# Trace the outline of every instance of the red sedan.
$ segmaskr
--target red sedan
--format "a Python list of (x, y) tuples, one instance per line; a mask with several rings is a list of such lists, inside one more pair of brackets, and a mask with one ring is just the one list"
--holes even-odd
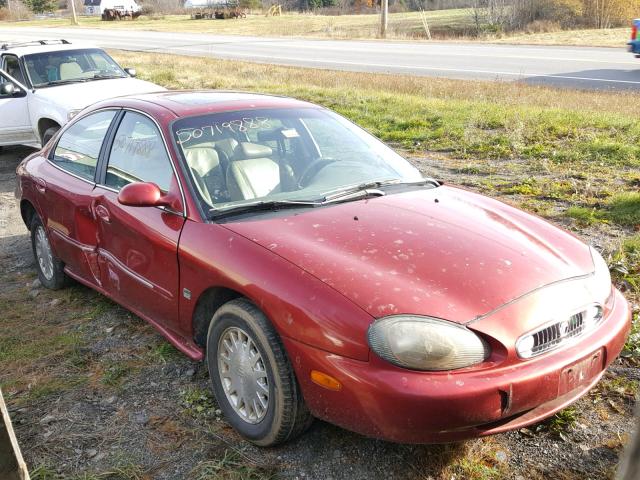
[(71, 278), (96, 290), (147, 320), (192, 360), (206, 360), (215, 396), (228, 422), (247, 439), (259, 445), (276, 445), (302, 433), (314, 416), (365, 435), (401, 442), (441, 442), (504, 432), (545, 419), (586, 393), (620, 352), (630, 325), (630, 306), (612, 285), (607, 265), (597, 251), (542, 220), (497, 201), (423, 177), (405, 159), (355, 125), (327, 109), (293, 99), (226, 92), (169, 92), (108, 100), (82, 111), (43, 148), (20, 163), (18, 194), (23, 219), (30, 231), (40, 281), (51, 289), (62, 288)]

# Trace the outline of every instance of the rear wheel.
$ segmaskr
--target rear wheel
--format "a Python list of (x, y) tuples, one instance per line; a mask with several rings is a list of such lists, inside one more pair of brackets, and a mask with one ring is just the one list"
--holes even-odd
[(273, 446), (291, 440), (307, 429), (313, 419), (306, 406), (292, 368), (277, 333), (264, 314), (253, 304), (245, 299), (235, 299), (222, 306), (215, 314), (210, 325), (207, 340), (207, 361), (213, 390), (219, 405), (227, 420), (244, 438), (260, 446)]
[(35, 259), (39, 279), (42, 285), (50, 289), (56, 290), (67, 286), (69, 282), (69, 278), (64, 272), (64, 264), (54, 256), (49, 240), (42, 222), (37, 214), (33, 216), (31, 227), (31, 235), (32, 247)]

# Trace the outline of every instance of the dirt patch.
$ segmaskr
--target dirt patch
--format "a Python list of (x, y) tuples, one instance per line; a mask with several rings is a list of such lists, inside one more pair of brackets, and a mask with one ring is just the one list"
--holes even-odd
[[(0, 339), (1, 381), (23, 452), (34, 479), (88, 478), (137, 479), (227, 478), (242, 479), (280, 477), (306, 479), (353, 479), (522, 478), (610, 478), (633, 427), (632, 413), (639, 380), (638, 369), (619, 360), (598, 387), (561, 416), (529, 429), (453, 445), (435, 446), (398, 445), (361, 437), (318, 420), (301, 439), (276, 449), (259, 449), (241, 440), (224, 421), (209, 391), (206, 367), (182, 356), (145, 322), (87, 288), (76, 286), (55, 293), (41, 288), (36, 279), (29, 239), (13, 197), (16, 165), (30, 150), (8, 148), (0, 157), (0, 306), (4, 315)], [(472, 170), (462, 164), (422, 158), (413, 160), (424, 171), (483, 192), (482, 181), (486, 175), (498, 176), (500, 181), (517, 181), (520, 173), (492, 174), (490, 170)], [(584, 239), (610, 242), (616, 233), (602, 230), (581, 232)]]

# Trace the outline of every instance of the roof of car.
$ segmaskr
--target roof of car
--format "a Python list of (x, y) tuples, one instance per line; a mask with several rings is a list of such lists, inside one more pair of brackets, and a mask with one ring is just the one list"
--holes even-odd
[(39, 53), (74, 50), (88, 48), (97, 48), (90, 45), (74, 43), (62, 39), (60, 40), (43, 40), (14, 43), (7, 43), (0, 46), (0, 53), (9, 52), (16, 55), (21, 56), (37, 53)]
[(310, 103), (288, 97), (233, 91), (209, 90), (190, 91), (186, 90), (179, 90), (175, 91), (165, 91), (120, 97), (118, 103), (125, 104), (129, 102), (143, 102), (150, 103), (163, 108), (169, 110), (179, 117), (240, 109), (310, 107), (321, 108)]

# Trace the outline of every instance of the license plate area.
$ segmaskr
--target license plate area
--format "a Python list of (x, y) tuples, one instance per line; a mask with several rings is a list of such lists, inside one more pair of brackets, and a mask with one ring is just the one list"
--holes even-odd
[(583, 385), (590, 383), (604, 368), (604, 351), (601, 349), (563, 369), (560, 376), (558, 394), (559, 396), (569, 392)]

